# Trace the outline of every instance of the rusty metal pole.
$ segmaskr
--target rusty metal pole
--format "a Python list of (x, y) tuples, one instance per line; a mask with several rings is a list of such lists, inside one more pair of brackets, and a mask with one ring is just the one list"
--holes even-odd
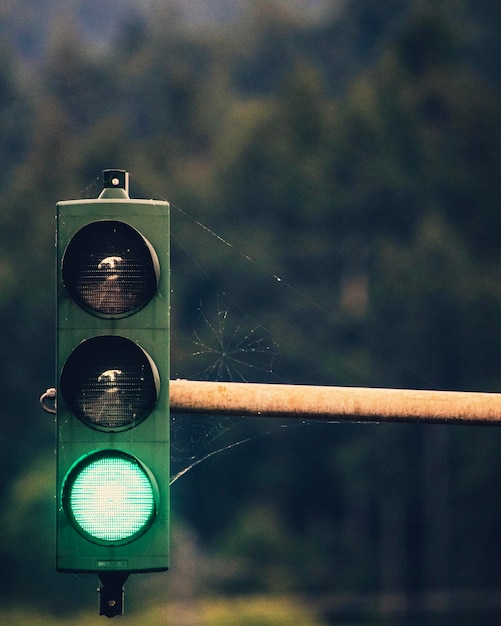
[(347, 387), (219, 382), (172, 380), (170, 384), (170, 412), (181, 413), (231, 414), (233, 415), (293, 418), (310, 420), (369, 422), (395, 422), (497, 425), (501, 423), (501, 394), (493, 393)]

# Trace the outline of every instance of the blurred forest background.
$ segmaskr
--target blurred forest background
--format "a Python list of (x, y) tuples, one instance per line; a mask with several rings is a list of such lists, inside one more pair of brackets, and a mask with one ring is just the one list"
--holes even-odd
[[(0, 316), (2, 424), (1, 451), (0, 617), (5, 624), (72, 623), (96, 623), (96, 577), (54, 573), (54, 421), (39, 409), (38, 396), (54, 383), (54, 206), (57, 201), (98, 196), (102, 168), (119, 167), (131, 172), (131, 197), (164, 198), (172, 202), (172, 378), (501, 391), (501, 267), (499, 185), (501, 170), (501, 10), (498, 0), (385, 0), (249, 1), (3, 0), (0, 9)], [(159, 624), (434, 624), (499, 624), (501, 609), (501, 432), (495, 428), (418, 425), (294, 424), (286, 420), (172, 416), (173, 472), (178, 473), (215, 451), (250, 438), (199, 463), (173, 483), (173, 553), (170, 573), (132, 577), (127, 586), (126, 623)]]

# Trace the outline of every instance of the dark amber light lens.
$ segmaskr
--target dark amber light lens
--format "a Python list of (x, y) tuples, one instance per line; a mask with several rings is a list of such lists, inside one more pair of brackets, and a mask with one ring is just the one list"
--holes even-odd
[(152, 359), (142, 348), (132, 341), (121, 336), (107, 335), (88, 339), (75, 348), (65, 363), (61, 377), (61, 392), (64, 399), (74, 414), (87, 425), (102, 430), (116, 431), (123, 430), (136, 426), (150, 414), (157, 401), (160, 383), (157, 369)]
[(152, 246), (136, 229), (122, 222), (111, 220), (102, 220), (86, 225), (73, 236), (66, 249), (62, 261), (62, 273), (63, 283), (77, 304), (92, 314), (110, 318), (124, 317), (133, 314), (145, 306), (153, 297), (157, 290), (159, 275), (159, 265), (157, 256)]

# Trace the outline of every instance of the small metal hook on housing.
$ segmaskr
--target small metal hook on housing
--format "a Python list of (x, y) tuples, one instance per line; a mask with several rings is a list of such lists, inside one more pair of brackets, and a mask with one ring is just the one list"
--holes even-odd
[[(40, 397), (40, 403), (43, 410), (48, 413), (52, 414), (56, 414), (56, 388), (48, 388)], [(53, 403), (53, 407), (46, 404), (47, 400), (51, 400)]]

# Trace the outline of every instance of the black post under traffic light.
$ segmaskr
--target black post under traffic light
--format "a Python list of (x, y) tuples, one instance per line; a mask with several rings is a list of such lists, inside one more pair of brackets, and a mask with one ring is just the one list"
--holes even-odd
[(57, 203), (57, 486), (57, 531), (56, 568), (62, 572), (96, 572), (101, 580), (101, 613), (110, 616), (121, 613), (121, 599), (117, 593), (130, 573), (164, 571), (169, 564), (169, 204), (164, 201), (130, 199), (128, 195), (128, 173), (122, 170), (105, 170), (103, 190), (98, 199), (65, 201)]

